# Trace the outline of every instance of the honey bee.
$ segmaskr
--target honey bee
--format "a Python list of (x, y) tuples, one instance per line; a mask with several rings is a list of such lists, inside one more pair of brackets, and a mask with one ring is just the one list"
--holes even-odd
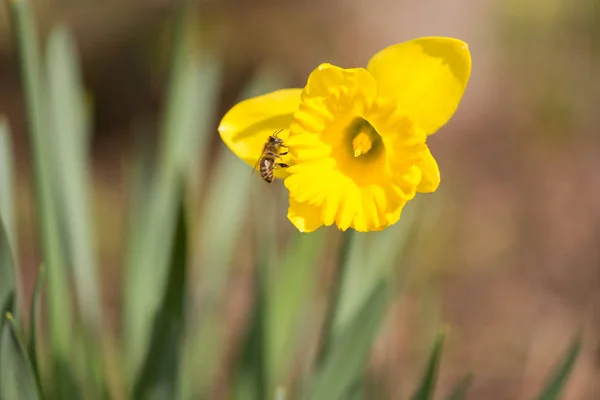
[(274, 178), (273, 171), (276, 168), (288, 168), (289, 165), (275, 161), (288, 153), (288, 151), (280, 152), (281, 148), (287, 149), (282, 139), (276, 136), (284, 130), (280, 129), (270, 136), (269, 137), (263, 148), (263, 152), (255, 165), (253, 172), (259, 167), (262, 178), (268, 183), (272, 182)]

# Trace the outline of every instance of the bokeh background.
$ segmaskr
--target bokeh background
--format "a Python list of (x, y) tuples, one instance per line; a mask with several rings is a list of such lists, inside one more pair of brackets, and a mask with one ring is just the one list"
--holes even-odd
[[(215, 94), (209, 156), (202, 160), (209, 175), (215, 172), (219, 152), (225, 150), (216, 131), (220, 117), (234, 104), (257, 71), (270, 70), (285, 87), (301, 87), (312, 68), (324, 61), (347, 67), (364, 66), (372, 54), (388, 45), (421, 36), (452, 36), (468, 42), (473, 58), (473, 72), (461, 105), (449, 124), (428, 141), (443, 173), (440, 191), (426, 196), (427, 223), (410, 242), (410, 254), (396, 268), (410, 268), (404, 292), (396, 298), (370, 356), (368, 372), (377, 388), (371, 398), (406, 399), (410, 384), (420, 374), (431, 342), (421, 338), (435, 323), (444, 322), (450, 331), (440, 374), (440, 388), (449, 387), (467, 371), (475, 374), (468, 399), (509, 400), (532, 398), (577, 331), (583, 329), (585, 343), (563, 398), (575, 400), (600, 399), (600, 113), (600, 3), (596, 0), (374, 0), (370, 1), (346, 0), (207, 0), (194, 2), (202, 39), (216, 48), (222, 61), (221, 90)], [(131, 159), (136, 139), (155, 144), (158, 118), (164, 106), (172, 19), (179, 3), (172, 0), (40, 0), (32, 2), (42, 38), (58, 22), (71, 28), (81, 58), (83, 78), (93, 112), (92, 147), (94, 217), (108, 329), (118, 333), (121, 315), (122, 256), (125, 228), (127, 185), (123, 165)], [(10, 120), (15, 149), (19, 251), (24, 299), (30, 299), (40, 258), (38, 243), (25, 110), (17, 56), (6, 7), (0, 7), (0, 111)], [(249, 269), (241, 256), (227, 279), (227, 294), (222, 312), (230, 333), (211, 398), (224, 398), (229, 383), (228, 367), (239, 346), (254, 286)], [(269, 217), (285, 232), (292, 232), (284, 212), (271, 212)], [(265, 189), (258, 178), (253, 185), (277, 197), (284, 191), (280, 181)], [(237, 248), (240, 253), (249, 246), (243, 235)]]

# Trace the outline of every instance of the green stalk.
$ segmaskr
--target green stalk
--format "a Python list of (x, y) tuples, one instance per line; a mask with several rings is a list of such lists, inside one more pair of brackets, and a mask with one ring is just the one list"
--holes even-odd
[(334, 324), (339, 307), (345, 273), (347, 268), (352, 243), (355, 241), (356, 235), (355, 231), (347, 231), (342, 234), (342, 241), (339, 254), (338, 267), (333, 283), (331, 298), (327, 311), (322, 337), (323, 342), (317, 357), (317, 366), (321, 367), (325, 361), (332, 346), (334, 338)]

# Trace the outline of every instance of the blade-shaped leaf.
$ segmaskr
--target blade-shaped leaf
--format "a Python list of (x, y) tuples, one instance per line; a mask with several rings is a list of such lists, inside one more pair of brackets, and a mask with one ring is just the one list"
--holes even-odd
[(562, 361), (552, 376), (548, 381), (545, 387), (537, 398), (537, 400), (552, 400), (559, 399), (562, 392), (573, 369), (578, 355), (581, 348), (581, 339), (577, 336), (567, 350)]
[[(16, 240), (17, 238), (14, 203), (14, 194), (15, 192), (13, 170), (14, 172), (13, 148), (10, 133), (10, 127), (8, 121), (2, 116), (0, 116), (0, 217), (4, 221), (4, 225), (11, 249), (18, 249)], [(15, 260), (15, 264), (18, 264), (18, 254), (12, 253)]]
[(98, 283), (98, 274), (93, 244), (89, 189), (90, 175), (87, 162), (87, 139), (82, 87), (75, 46), (72, 37), (65, 27), (57, 27), (52, 30), (48, 41), (47, 64), (48, 88), (50, 119), (53, 127), (55, 148), (60, 149), (60, 157), (56, 158), (57, 174), (61, 177), (54, 182), (58, 195), (59, 215), (66, 234), (66, 247), (73, 272), (78, 305), (81, 311), (81, 316), (91, 334), (99, 334), (99, 329), (102, 325), (101, 314), (101, 301)]
[(6, 313), (0, 334), (0, 398), (7, 400), (17, 399), (22, 400), (32, 400), (39, 399), (39, 387), (25, 348), (20, 338), (14, 323), (14, 319), (10, 313)]
[(50, 349), (53, 356), (54, 383), (56, 388), (56, 395), (60, 398), (76, 395), (76, 388), (69, 365), (72, 338), (71, 323), (72, 319), (69, 294), (68, 275), (65, 266), (60, 231), (58, 224), (54, 180), (58, 179), (56, 164), (57, 153), (52, 140), (52, 134), (49, 123), (46, 87), (43, 77), (37, 31), (28, 0), (16, 0), (9, 2), (10, 15), (16, 39), (16, 46), (19, 51), (20, 64), (25, 94), (28, 128), (30, 139), (36, 195), (37, 216), (44, 262), (47, 267)]
[(276, 266), (276, 278), (271, 280), (265, 288), (270, 292), (267, 296), (267, 338), (266, 342), (268, 359), (268, 379), (271, 388), (275, 385), (284, 383), (294, 355), (297, 350), (298, 336), (301, 332), (302, 325), (305, 320), (308, 304), (315, 290), (316, 270), (319, 265), (317, 261), (324, 248), (324, 231), (318, 231), (310, 234), (297, 234), (293, 236), (292, 242), (282, 263)]
[(232, 228), (242, 225), (248, 209), (252, 183), (247, 174), (246, 164), (234, 156), (226, 147), (222, 146), (214, 170), (202, 213), (202, 220), (198, 237), (201, 239), (195, 249), (200, 253), (195, 257), (202, 270), (201, 278), (196, 285), (192, 283), (192, 289), (202, 301), (198, 317), (189, 319), (194, 320), (186, 337), (186, 350), (184, 356), (184, 364), (180, 391), (183, 399), (198, 398), (197, 391), (206, 389), (214, 378), (217, 366), (203, 361), (203, 354), (213, 351), (212, 347), (219, 346), (220, 337), (214, 337), (216, 327), (211, 328), (220, 318), (220, 304), (235, 255), (241, 237), (247, 236), (243, 230)]
[(345, 399), (348, 393), (362, 373), (369, 353), (374, 340), (381, 327), (389, 297), (390, 287), (388, 282), (381, 281), (373, 289), (369, 297), (360, 310), (332, 344), (321, 369), (318, 373), (316, 380), (308, 398), (312, 400), (332, 400)]
[[(233, 155), (229, 149), (221, 144), (217, 160), (212, 166), (213, 173), (208, 181), (209, 186), (200, 215), (202, 219), (197, 235), (201, 240), (197, 248), (196, 263), (201, 269), (201, 280), (196, 284), (192, 283), (193, 289), (203, 301), (200, 316), (190, 327), (186, 339), (182, 374), (179, 393), (182, 399), (196, 398), (205, 394), (211, 384), (218, 367), (216, 356), (216, 349), (221, 347), (218, 327), (212, 327), (219, 318), (218, 304), (222, 299), (223, 292), (235, 254), (235, 249), (242, 237), (249, 237), (248, 233), (238, 229), (232, 229), (233, 226), (240, 226), (248, 212), (253, 182), (249, 177), (247, 166)], [(245, 89), (242, 98), (247, 98), (276, 88), (282, 80), (272, 71), (266, 69), (260, 71)], [(256, 391), (256, 374), (252, 371), (243, 370), (238, 375), (238, 381), (235, 389), (239, 395), (254, 395)], [(199, 362), (199, 358), (208, 353), (213, 357), (214, 363)], [(258, 237), (274, 233), (262, 224)], [(271, 211), (269, 207), (263, 203), (260, 209)], [(264, 219), (266, 225), (273, 220), (269, 217)], [(254, 351), (251, 356), (259, 356)]]
[(429, 400), (433, 399), (441, 357), (442, 350), (445, 337), (445, 333), (443, 330), (438, 336), (434, 344), (434, 346), (428, 362), (426, 371), (415, 393), (411, 396), (411, 400)]
[(27, 348), (29, 357), (34, 372), (39, 382), (40, 380), (40, 374), (38, 360), (37, 342), (38, 338), (38, 326), (40, 318), (40, 304), (45, 281), (45, 267), (42, 265), (39, 270), (37, 275), (30, 309), (29, 336), (29, 340)]
[(264, 266), (256, 269), (255, 276), (256, 285), (252, 321), (241, 359), (241, 364), (238, 368), (238, 374), (236, 388), (238, 395), (245, 399), (257, 399), (269, 398), (272, 396), (268, 393), (266, 373), (266, 363), (265, 356), (268, 354), (264, 347), (267, 345), (267, 338), (265, 334), (266, 292), (265, 277), (261, 276), (267, 270)]
[(141, 229), (136, 230), (140, 235), (133, 235), (126, 257), (126, 272), (124, 290), (124, 311), (125, 343), (128, 381), (136, 381), (149, 347), (153, 322), (161, 306), (166, 288), (169, 256), (173, 245), (170, 241), (174, 235), (180, 192), (180, 185), (184, 182), (194, 158), (202, 157), (206, 148), (208, 128), (215, 105), (214, 94), (219, 82), (219, 62), (208, 52), (201, 52), (194, 46), (195, 28), (197, 24), (193, 19), (193, 13), (184, 7), (180, 14), (167, 107), (161, 139), (159, 166), (148, 197), (143, 204), (133, 205), (142, 208)]
[(13, 162), (12, 147), (9, 127), (7, 121), (2, 117), (0, 117), (0, 315), (10, 311), (13, 315), (17, 315), (19, 297), (18, 272), (16, 268), (14, 248), (16, 243), (14, 220), (13, 197)]
[(186, 216), (182, 205), (180, 209), (171, 257), (167, 287), (162, 306), (155, 319), (150, 346), (140, 377), (134, 390), (134, 399), (161, 399), (167, 397), (172, 397), (176, 390), (177, 376), (179, 369), (180, 348), (184, 329), (184, 303), (186, 295), (186, 289), (185, 285), (187, 264), (187, 235)]
[(12, 313), (14, 310), (14, 298), (16, 290), (16, 286), (13, 260), (12, 253), (6, 232), (4, 226), (2, 218), (0, 218), (0, 311), (3, 315), (8, 312)]

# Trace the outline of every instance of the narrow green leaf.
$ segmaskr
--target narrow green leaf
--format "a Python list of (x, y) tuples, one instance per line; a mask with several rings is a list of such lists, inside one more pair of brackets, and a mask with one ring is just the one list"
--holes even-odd
[(218, 310), (212, 310), (208, 315), (204, 315), (201, 323), (188, 328), (184, 342), (184, 348), (182, 356), (180, 379), (176, 399), (183, 400), (190, 400), (210, 398), (210, 392), (217, 377), (218, 370), (225, 348), (224, 331)]
[(581, 348), (581, 340), (578, 335), (572, 342), (564, 356), (563, 360), (547, 383), (543, 390), (537, 398), (539, 400), (552, 400), (559, 399), (562, 392), (572, 371)]
[(83, 91), (78, 64), (78, 56), (70, 33), (63, 26), (52, 29), (48, 42), (47, 63), (48, 91), (50, 118), (53, 128), (54, 148), (60, 151), (60, 157), (56, 158), (57, 175), (61, 177), (55, 183), (61, 221), (66, 233), (66, 246), (74, 275), (74, 280), (80, 314), (89, 333), (98, 334), (102, 325), (101, 314), (101, 301), (98, 283), (98, 274), (93, 245), (94, 241), (90, 210), (91, 202), (89, 190), (90, 174), (88, 168), (87, 157), (85, 112), (83, 101)]
[(69, 365), (72, 337), (70, 302), (68, 276), (65, 266), (60, 232), (57, 218), (56, 193), (53, 193), (54, 180), (58, 179), (56, 164), (57, 153), (53, 145), (51, 127), (49, 123), (46, 87), (43, 77), (37, 33), (29, 2), (25, 0), (11, 0), (9, 4), (11, 20), (16, 39), (25, 94), (28, 128), (30, 138), (36, 194), (37, 216), (39, 222), (43, 260), (47, 266), (48, 288), (49, 330), (56, 396), (60, 398), (76, 395), (76, 386)]
[(297, 346), (311, 299), (315, 292), (316, 272), (319, 265), (317, 261), (324, 248), (324, 231), (319, 231), (309, 234), (295, 234), (282, 262), (274, 267), (275, 278), (270, 280), (266, 288), (269, 292), (267, 296), (267, 324), (266, 335), (268, 378), (269, 386), (271, 390), (275, 385), (284, 384), (290, 369), (294, 354), (298, 351)]
[(368, 299), (359, 312), (340, 334), (332, 345), (320, 371), (317, 372), (316, 380), (308, 398), (312, 400), (335, 400), (347, 398), (348, 392), (359, 378), (363, 372), (365, 364), (374, 340), (381, 327), (389, 297), (390, 291), (389, 283), (384, 280), (374, 287)]
[[(186, 339), (179, 394), (181, 399), (189, 399), (205, 396), (213, 380), (218, 367), (218, 350), (221, 346), (219, 330), (215, 325), (219, 319), (219, 307), (235, 253), (235, 249), (242, 237), (248, 237), (248, 233), (232, 227), (241, 225), (248, 212), (254, 183), (247, 165), (239, 160), (225, 146), (221, 144), (217, 159), (212, 167), (213, 173), (208, 181), (208, 190), (205, 196), (204, 205), (200, 214), (202, 218), (197, 235), (200, 239), (195, 258), (201, 274), (201, 279), (197, 285), (192, 283), (193, 290), (202, 298), (200, 317), (189, 328)], [(282, 80), (271, 71), (266, 69), (259, 72), (242, 94), (243, 99), (275, 89)], [(255, 396), (258, 390), (255, 371), (244, 368), (239, 372), (235, 390), (237, 396)], [(264, 355), (253, 351), (245, 358), (262, 359)], [(251, 343), (257, 343), (262, 332), (251, 334)], [(200, 361), (208, 353), (214, 362)], [(262, 226), (261, 233), (271, 233), (267, 227)], [(263, 204), (262, 208), (269, 214), (272, 210)], [(264, 377), (262, 369), (258, 376)], [(260, 385), (266, 384), (261, 379)], [(252, 332), (259, 328), (255, 326)], [(246, 360), (245, 365), (251, 363)]]
[(459, 381), (451, 392), (446, 398), (446, 400), (464, 400), (466, 399), (468, 389), (472, 383), (473, 377), (471, 374), (468, 374)]
[[(0, 116), (0, 216), (4, 222), (7, 237), (11, 249), (18, 249), (17, 242), (17, 236), (14, 203), (15, 188), (14, 185), (14, 164), (13, 149), (9, 124), (4, 116)], [(15, 260), (15, 264), (18, 265), (18, 254), (12, 253)]]
[(201, 52), (194, 46), (195, 28), (197, 24), (193, 19), (194, 14), (185, 8), (180, 11), (170, 89), (161, 140), (159, 165), (156, 176), (144, 205), (133, 205), (142, 208), (141, 227), (132, 239), (128, 249), (124, 290), (124, 321), (128, 382), (136, 382), (149, 348), (153, 322), (160, 307), (165, 294), (168, 269), (168, 260), (173, 245), (170, 241), (174, 236), (178, 204), (180, 200), (180, 188), (190, 170), (193, 160), (198, 157), (203, 158), (208, 137), (207, 133), (215, 105), (215, 92), (219, 82), (219, 62), (208, 52)]
[(88, 163), (88, 137), (83, 87), (78, 66), (78, 57), (75, 44), (66, 27), (59, 26), (51, 29), (46, 56), (46, 67), (48, 102), (48, 119), (53, 140), (52, 145), (56, 152), (60, 152), (60, 157), (53, 156), (55, 179), (52, 186), (56, 200), (58, 221), (64, 241), (63, 248), (67, 257), (67, 265), (72, 273), (77, 305), (83, 326), (83, 332), (77, 332), (76, 342), (80, 346), (71, 346), (73, 357), (79, 364), (71, 363), (70, 367), (85, 384), (88, 392), (100, 395), (102, 384), (102, 377), (97, 368), (102, 355), (100, 346), (92, 346), (89, 342), (97, 343), (102, 339), (102, 328), (101, 301), (97, 265), (95, 255), (91, 209), (92, 201), (89, 191), (91, 179)]
[(26, 351), (16, 328), (12, 314), (6, 312), (0, 333), (0, 398), (4, 400), (32, 400), (40, 398), (38, 384)]
[(445, 332), (441, 331), (436, 339), (424, 376), (415, 393), (412, 395), (411, 400), (429, 400), (433, 399), (441, 357), (442, 350), (445, 337)]
[(194, 322), (186, 336), (184, 359), (180, 393), (183, 399), (203, 397), (196, 392), (206, 389), (214, 378), (214, 374), (218, 365), (202, 361), (205, 353), (213, 351), (213, 347), (219, 346), (220, 337), (214, 337), (217, 328), (209, 328), (220, 320), (219, 304), (223, 299), (228, 278), (240, 238), (248, 235), (243, 229), (233, 229), (243, 225), (249, 208), (249, 201), (252, 182), (246, 165), (222, 145), (217, 161), (213, 166), (214, 170), (201, 214), (202, 220), (199, 229), (196, 262), (202, 269), (201, 279), (196, 284), (192, 283), (193, 290), (202, 301), (200, 309), (195, 309), (193, 314), (200, 314), (196, 317), (191, 316)]
[(202, 254), (201, 263), (204, 275), (198, 291), (205, 294), (207, 299), (218, 301), (232, 264), (235, 247), (244, 233), (241, 229), (232, 229), (232, 227), (242, 224), (249, 208), (250, 191), (253, 183), (245, 163), (240, 160), (221, 144), (219, 158), (214, 166), (214, 173), (211, 178), (202, 214), (201, 231), (199, 235), (201, 242), (199, 250)]
[[(235, 384), (232, 396), (231, 397), (232, 400), (258, 400), (261, 398), (257, 397), (257, 388), (258, 384), (255, 371), (245, 365), (238, 368), (235, 380)], [(246, 356), (241, 356), (244, 358)]]
[(264, 347), (267, 345), (267, 337), (265, 334), (265, 320), (266, 306), (265, 302), (266, 288), (264, 282), (266, 277), (262, 276), (266, 269), (264, 266), (256, 269), (255, 276), (256, 285), (252, 321), (238, 370), (238, 375), (236, 387), (241, 398), (246, 399), (266, 399), (272, 397), (268, 392), (266, 373), (266, 363), (265, 356), (267, 353)]
[(15, 308), (14, 305), (14, 297), (17, 289), (15, 279), (14, 264), (12, 256), (12, 253), (2, 218), (0, 218), (0, 311), (3, 315), (8, 312), (13, 313)]
[(29, 337), (29, 341), (27, 346), (29, 358), (30, 358), (36, 376), (40, 381), (40, 373), (38, 363), (37, 341), (38, 339), (38, 326), (40, 319), (40, 312), (42, 293), (45, 282), (45, 267), (42, 265), (38, 271), (35, 283), (32, 301), (30, 306)]
[(184, 328), (184, 303), (186, 296), (187, 242), (187, 235), (186, 216), (182, 205), (180, 209), (171, 257), (167, 287), (161, 308), (155, 319), (149, 351), (142, 371), (134, 390), (133, 399), (161, 399), (173, 397), (176, 390), (177, 380), (179, 369), (180, 350)]

